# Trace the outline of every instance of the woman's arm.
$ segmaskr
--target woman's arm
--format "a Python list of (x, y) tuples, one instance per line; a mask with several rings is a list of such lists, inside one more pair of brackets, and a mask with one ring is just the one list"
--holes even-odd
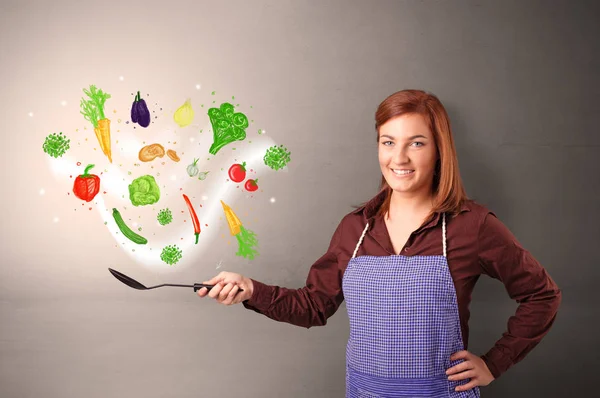
[(555, 320), (562, 296), (561, 291), (546, 271), (532, 255), (522, 247), (512, 233), (493, 213), (489, 212), (483, 220), (479, 233), (479, 261), (484, 273), (502, 282), (511, 298), (517, 301), (519, 305), (514, 315), (509, 318), (507, 329), (495, 344), (482, 358), (486, 363), (492, 374), (496, 378), (520, 361), (536, 346), (549, 331)]
[(290, 289), (278, 286), (268, 285), (252, 279), (253, 293), (251, 298), (243, 302), (244, 307), (262, 314), (274, 320), (308, 328), (315, 326), (321, 326), (326, 324), (328, 318), (334, 314), (343, 300), (343, 296), (341, 283), (343, 272), (338, 262), (339, 245), (341, 238), (343, 219), (331, 239), (328, 251), (311, 266), (306, 282), (306, 286), (298, 289)]

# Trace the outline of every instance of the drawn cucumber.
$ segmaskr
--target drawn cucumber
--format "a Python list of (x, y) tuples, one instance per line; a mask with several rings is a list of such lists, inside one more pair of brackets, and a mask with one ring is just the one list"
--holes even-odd
[(123, 235), (133, 242), (137, 244), (145, 244), (148, 242), (147, 239), (137, 234), (130, 229), (125, 223), (119, 211), (115, 208), (113, 208), (113, 217), (116, 223)]

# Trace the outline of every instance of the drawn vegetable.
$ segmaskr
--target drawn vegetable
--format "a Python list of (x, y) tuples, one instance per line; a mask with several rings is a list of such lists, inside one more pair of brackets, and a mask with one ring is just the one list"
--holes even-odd
[(182, 257), (182, 251), (175, 245), (170, 245), (165, 247), (164, 247), (161, 253), (160, 258), (166, 263), (170, 265), (173, 265), (177, 263)]
[(138, 91), (131, 108), (131, 119), (133, 123), (137, 123), (143, 127), (148, 127), (150, 123), (151, 116), (146, 103), (144, 99), (140, 95), (140, 91)]
[(228, 171), (229, 177), (233, 182), (241, 182), (245, 179), (246, 175), (246, 167), (245, 169), (246, 163), (244, 162), (241, 164), (234, 164), (230, 167)]
[(199, 221), (196, 213), (191, 202), (187, 196), (187, 195), (183, 194), (183, 197), (186, 202), (191, 217), (193, 222), (194, 228), (194, 232), (196, 237), (195, 244), (199, 243), (198, 242), (200, 231), (201, 233)]
[(138, 156), (140, 160), (144, 162), (148, 162), (153, 160), (157, 157), (161, 158), (165, 155), (165, 151), (163, 146), (157, 143), (148, 145), (141, 148)]
[(246, 134), (245, 130), (249, 125), (247, 117), (242, 113), (235, 113), (234, 106), (229, 103), (224, 103), (218, 108), (210, 108), (208, 113), (213, 129), (213, 143), (208, 152), (214, 155), (224, 146), (238, 140), (243, 140), (246, 138)]
[(172, 222), (173, 218), (170, 209), (166, 209), (160, 210), (157, 216), (157, 219), (160, 224), (164, 226)]
[(147, 239), (139, 235), (131, 230), (125, 223), (119, 211), (115, 208), (113, 208), (113, 217), (118, 227), (125, 237), (126, 237), (133, 242), (137, 244), (145, 244), (148, 242)]
[(105, 93), (94, 85), (91, 85), (89, 90), (83, 89), (84, 93), (91, 99), (89, 100), (81, 99), (81, 112), (86, 120), (90, 121), (93, 125), (96, 136), (102, 150), (112, 164), (111, 140), (110, 133), (110, 120), (105, 117), (104, 110), (104, 104), (107, 99), (111, 98), (111, 94)]
[(259, 253), (255, 248), (258, 244), (256, 234), (252, 231), (245, 229), (237, 216), (229, 206), (222, 201), (221, 201), (230, 231), (231, 235), (235, 236), (238, 242), (238, 252), (235, 254), (252, 260)]
[(187, 172), (190, 177), (194, 177), (199, 174), (199, 170), (197, 166), (197, 161), (198, 163), (199, 159), (194, 159), (193, 163), (187, 166)]
[(156, 203), (160, 198), (160, 189), (152, 175), (144, 175), (133, 180), (129, 186), (130, 200), (134, 206), (142, 206)]
[(178, 162), (180, 161), (180, 159), (177, 154), (176, 151), (170, 149), (168, 150), (167, 151), (167, 156), (173, 160), (173, 161)]
[(62, 157), (70, 147), (70, 140), (61, 132), (58, 134), (52, 133), (46, 137), (44, 142), (43, 147), (44, 152), (51, 156), (55, 158)]
[(257, 186), (258, 179), (254, 180), (255, 179), (248, 179), (245, 184), (245, 186), (244, 186), (247, 191), (252, 192), (256, 191), (258, 188), (258, 184)]
[(278, 146), (280, 147), (274, 146), (268, 148), (263, 158), (264, 164), (276, 171), (284, 167), (291, 161), (290, 152), (282, 145)]
[(209, 172), (210, 171), (205, 171), (207, 172), (200, 172), (198, 176), (199, 181), (200, 180), (204, 180), (206, 179)]
[(189, 125), (193, 121), (194, 115), (194, 111), (191, 104), (191, 99), (187, 99), (184, 104), (177, 109), (174, 115), (174, 120), (180, 127), (184, 127)]
[(97, 175), (89, 174), (89, 170), (94, 167), (94, 164), (89, 164), (84, 170), (84, 174), (77, 176), (74, 182), (73, 189), (75, 196), (87, 202), (92, 201), (99, 191), (100, 187), (100, 179)]

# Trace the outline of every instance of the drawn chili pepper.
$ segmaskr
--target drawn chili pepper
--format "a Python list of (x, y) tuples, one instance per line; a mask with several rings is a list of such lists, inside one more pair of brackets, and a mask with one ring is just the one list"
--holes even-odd
[(187, 195), (183, 194), (183, 197), (186, 202), (187, 205), (193, 222), (196, 239), (195, 244), (197, 244), (198, 243), (199, 235), (201, 231), (199, 221), (196, 213), (191, 202), (187, 196)]

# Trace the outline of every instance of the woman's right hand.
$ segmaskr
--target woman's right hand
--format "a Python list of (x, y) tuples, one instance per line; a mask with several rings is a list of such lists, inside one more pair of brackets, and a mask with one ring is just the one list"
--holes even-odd
[(225, 305), (230, 305), (237, 304), (248, 299), (252, 296), (253, 288), (252, 280), (239, 274), (230, 272), (221, 272), (211, 280), (202, 282), (204, 284), (209, 284), (215, 286), (209, 290), (206, 288), (202, 288), (197, 291), (197, 294), (201, 297), (209, 296), (218, 302)]

